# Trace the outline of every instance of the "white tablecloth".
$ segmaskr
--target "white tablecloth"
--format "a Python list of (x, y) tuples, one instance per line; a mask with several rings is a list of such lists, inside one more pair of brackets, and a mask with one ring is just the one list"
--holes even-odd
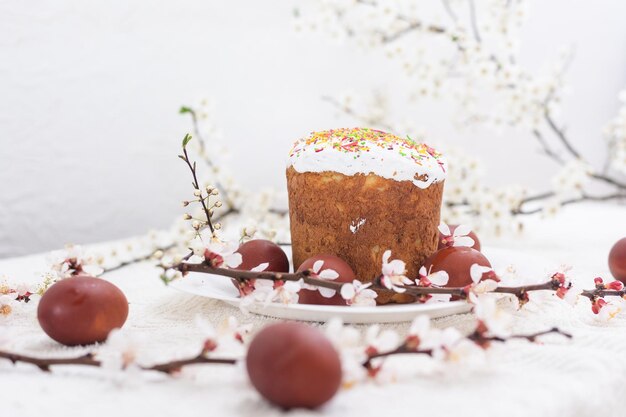
[[(394, 382), (382, 384), (368, 383), (343, 390), (328, 404), (318, 411), (295, 410), (288, 415), (369, 416), (454, 416), (624, 416), (623, 400), (626, 396), (626, 311), (607, 324), (597, 322), (591, 314), (588, 301), (583, 299), (575, 309), (559, 300), (549, 300), (515, 313), (515, 332), (524, 333), (557, 326), (575, 335), (571, 343), (553, 336), (543, 345), (517, 341), (495, 346), (489, 351), (487, 365), (479, 370), (463, 369), (428, 375), (421, 371), (422, 362), (408, 357), (393, 359), (407, 363)], [(120, 378), (104, 370), (76, 367), (58, 367), (49, 374), (25, 364), (14, 366), (0, 359), (0, 416), (114, 416), (135, 415), (158, 416), (274, 416), (283, 412), (265, 403), (249, 385), (243, 368), (215, 365), (188, 368), (177, 378), (147, 373), (129, 378)], [(499, 268), (510, 262), (517, 265), (520, 274), (539, 275), (562, 263), (574, 266), (573, 274), (578, 282), (590, 284), (596, 275), (608, 277), (607, 256), (611, 245), (626, 234), (626, 208), (617, 206), (582, 205), (568, 208), (556, 218), (543, 221), (538, 217), (530, 219), (524, 235), (497, 240), (484, 238), (485, 253), (496, 260)], [(126, 327), (164, 358), (197, 354), (200, 338), (194, 319), (199, 316), (217, 325), (231, 314), (258, 327), (272, 320), (257, 316), (245, 316), (235, 308), (215, 301), (185, 294), (164, 286), (158, 277), (159, 271), (148, 263), (134, 265), (106, 277), (123, 289), (130, 301), (130, 314)], [(12, 350), (39, 355), (74, 355), (86, 348), (65, 348), (50, 340), (40, 329), (36, 320), (36, 305), (27, 305), (2, 323), (10, 334)], [(37, 279), (36, 272), (45, 270), (45, 255), (0, 260), (0, 272), (18, 280)], [(469, 314), (437, 319), (436, 326), (455, 326), (468, 331), (473, 322)], [(387, 326), (406, 332), (408, 323)]]

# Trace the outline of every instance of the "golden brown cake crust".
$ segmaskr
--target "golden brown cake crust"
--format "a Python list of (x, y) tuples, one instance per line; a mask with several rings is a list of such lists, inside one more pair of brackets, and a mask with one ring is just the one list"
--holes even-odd
[[(294, 268), (298, 267), (302, 262), (312, 255), (328, 253), (341, 257), (353, 268), (358, 279), (364, 282), (371, 281), (380, 275), (383, 252), (389, 248), (392, 252), (392, 259), (401, 259), (407, 263), (407, 277), (417, 277), (418, 271), (424, 260), (436, 250), (443, 188), (443, 181), (431, 184), (428, 188), (421, 189), (409, 181), (397, 181), (372, 174), (348, 176), (334, 172), (298, 172), (292, 167), (288, 167), (287, 174), (291, 234)], [(378, 301), (384, 303), (391, 301), (389, 293), (380, 293)], [(392, 301), (407, 301), (398, 296)]]

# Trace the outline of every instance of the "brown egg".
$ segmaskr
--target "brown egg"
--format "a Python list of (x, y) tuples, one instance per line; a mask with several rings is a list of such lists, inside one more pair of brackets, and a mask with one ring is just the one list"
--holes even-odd
[(246, 360), (247, 371), (253, 385), (262, 396), (272, 403), (285, 409), (298, 408), (315, 408), (329, 401), (336, 393), (340, 387), (342, 376), (341, 362), (338, 354), (328, 339), (318, 330), (306, 324), (294, 322), (284, 322), (270, 325), (261, 330), (254, 338), (249, 347)]
[(615, 243), (611, 250), (609, 254), (609, 267), (610, 271), (614, 278), (626, 284), (626, 238), (622, 238), (622, 239)]
[(122, 291), (110, 282), (101, 279), (82, 275), (69, 278), (60, 281), (51, 286), (42, 296), (38, 306), (37, 316), (40, 324), (45, 333), (57, 342), (70, 346), (79, 345), (85, 345), (105, 341), (111, 330), (123, 327), (128, 315), (128, 302)]
[(265, 262), (270, 264), (265, 270), (275, 272), (289, 272), (289, 262), (286, 254), (278, 245), (270, 241), (261, 239), (255, 239), (247, 242), (241, 245), (237, 251), (242, 255), (242, 262), (240, 266), (235, 269), (242, 270), (250, 270)]
[[(328, 254), (322, 254), (313, 256), (304, 261), (296, 271), (300, 272), (308, 269), (312, 269), (316, 261), (320, 260), (324, 262), (320, 270), (331, 269), (338, 273), (339, 277), (333, 280), (333, 282), (349, 283), (355, 279), (355, 275), (352, 269), (347, 263), (337, 256)], [(299, 304), (306, 304), (329, 305), (346, 305), (345, 301), (338, 292), (330, 298), (325, 297), (317, 290), (302, 289), (299, 293)]]
[[(481, 246), (480, 241), (474, 231), (472, 231), (467, 235), (470, 237), (474, 240), (474, 244), (472, 248), (479, 251), (481, 250)], [(438, 250), (446, 247), (446, 245), (442, 243), (443, 235), (439, 232), (438, 249), (437, 247)], [(455, 233), (454, 232), (458, 226), (459, 225), (448, 225), (451, 233)]]
[(473, 264), (478, 264), (482, 266), (491, 267), (489, 260), (480, 252), (469, 247), (449, 247), (437, 251), (425, 261), (424, 266), (429, 273), (445, 270), (449, 276), (448, 287), (462, 287), (472, 283), (470, 269)]

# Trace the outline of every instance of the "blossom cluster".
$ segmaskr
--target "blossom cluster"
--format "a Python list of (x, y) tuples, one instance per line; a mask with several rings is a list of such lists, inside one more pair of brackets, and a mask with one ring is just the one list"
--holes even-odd
[[(404, 74), (398, 77), (403, 84), (402, 91), (386, 96), (380, 86), (372, 86), (371, 94), (360, 96), (349, 93), (324, 98), (344, 113), (366, 124), (397, 132), (404, 132), (419, 140), (425, 136), (425, 127), (412, 124), (428, 99), (451, 102), (455, 109), (454, 125), (462, 132), (482, 126), (501, 134), (515, 128), (527, 133), (541, 152), (558, 165), (546, 191), (531, 195), (526, 187), (513, 184), (499, 187), (489, 186), (479, 161), (464, 150), (439, 143), (438, 147), (448, 156), (450, 168), (444, 198), (443, 218), (450, 223), (472, 223), (479, 231), (501, 234), (521, 230), (520, 215), (539, 212), (551, 217), (565, 204), (588, 199), (587, 188), (592, 180), (604, 182), (620, 193), (606, 196), (612, 198), (623, 198), (626, 189), (619, 177), (599, 178), (598, 173), (585, 158), (585, 153), (575, 150), (558, 120), (563, 100), (567, 92), (565, 73), (572, 60), (571, 47), (554, 54), (553, 60), (534, 71), (521, 65), (519, 57), (521, 31), (529, 13), (529, 0), (469, 2), (453, 1), (438, 2), (351, 0), (347, 1), (309, 1), (299, 6), (294, 22), (296, 31), (326, 35), (337, 42), (348, 42), (389, 57), (392, 70), (394, 66)], [(609, 167), (618, 174), (626, 174), (626, 106), (604, 131), (608, 142)], [(620, 94), (620, 100), (626, 103), (626, 94)]]
[[(476, 312), (493, 307), (481, 307), (483, 302), (491, 303), (492, 298), (512, 297), (521, 308), (531, 300), (531, 292), (548, 291), (571, 304), (575, 304), (581, 295), (591, 300), (591, 311), (601, 320), (612, 319), (620, 310), (625, 296), (621, 282), (615, 281), (605, 284), (601, 278), (596, 278), (594, 290), (575, 289), (566, 274), (570, 268), (564, 267), (549, 275), (541, 285), (509, 287), (502, 286), (501, 277), (491, 268), (476, 264), (470, 265), (469, 273), (472, 282), (461, 288), (446, 290), (450, 275), (445, 271), (434, 271), (421, 267), (416, 278), (407, 277), (406, 262), (399, 259), (392, 259), (392, 252), (388, 250), (383, 253), (379, 279), (367, 284), (355, 279), (352, 283), (342, 283), (332, 288), (318, 286), (312, 281), (305, 282), (305, 277), (297, 274), (263, 275), (234, 279), (242, 299), (240, 306), (246, 312), (252, 303), (271, 303), (298, 304), (300, 291), (318, 291), (322, 297), (330, 298), (339, 293), (348, 306), (375, 306), (377, 295), (376, 288), (390, 290), (398, 293), (411, 292), (418, 303), (446, 302), (450, 300), (452, 293), (473, 305)], [(207, 247), (201, 244), (194, 249), (195, 262), (203, 263), (213, 268), (235, 269), (242, 263), (242, 257), (237, 251), (238, 244), (213, 239)], [(470, 246), (475, 243), (469, 235), (471, 229), (463, 225), (456, 227), (453, 233), (445, 223), (439, 226), (443, 243), (448, 246)], [(335, 270), (325, 267), (323, 260), (317, 260), (308, 272), (307, 278), (315, 280), (333, 282), (340, 276)], [(250, 271), (259, 273), (265, 272), (269, 264), (264, 262)], [(183, 277), (179, 270), (175, 270), (178, 278)], [(429, 288), (442, 290), (429, 292)]]
[[(159, 360), (149, 348), (149, 344), (147, 340), (124, 329), (114, 329), (108, 337), (106, 343), (101, 346), (94, 355), (96, 359), (100, 361), (102, 367), (111, 371), (121, 371), (138, 370), (142, 368), (147, 369)], [(245, 353), (245, 339), (252, 329), (252, 324), (241, 324), (235, 317), (231, 316), (226, 319), (216, 328), (211, 324), (201, 317), (196, 317), (197, 339), (201, 357), (209, 357), (216, 354), (226, 354), (230, 357), (241, 358)]]

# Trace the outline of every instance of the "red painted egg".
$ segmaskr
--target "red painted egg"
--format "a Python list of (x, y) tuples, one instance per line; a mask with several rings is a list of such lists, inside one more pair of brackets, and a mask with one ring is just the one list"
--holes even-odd
[(473, 264), (477, 264), (487, 267), (491, 267), (489, 260), (480, 252), (469, 247), (447, 247), (436, 252), (425, 261), (424, 266), (429, 273), (441, 271), (446, 271), (449, 276), (448, 287), (462, 287), (472, 283), (470, 269)]
[[(309, 269), (313, 269), (316, 262), (323, 261), (320, 271), (328, 269), (334, 270), (338, 274), (338, 278), (332, 280), (333, 282), (350, 283), (355, 279), (355, 275), (352, 269), (347, 263), (337, 256), (328, 254), (322, 254), (313, 256), (304, 261), (297, 270), (299, 272)], [(324, 297), (318, 289), (314, 290), (302, 289), (299, 293), (299, 304), (306, 304), (329, 305), (346, 305), (345, 301), (338, 292), (330, 298)]]
[(252, 384), (262, 396), (270, 402), (285, 409), (298, 408), (315, 408), (329, 401), (339, 389), (342, 377), (341, 361), (337, 352), (328, 339), (318, 330), (306, 324), (294, 322), (286, 322), (267, 326), (258, 333), (250, 344), (246, 359), (247, 371)]
[(235, 269), (250, 270), (264, 263), (270, 263), (264, 271), (279, 272), (289, 272), (289, 261), (284, 251), (276, 244), (268, 240), (258, 239), (251, 240), (243, 244), (236, 251), (242, 255), (242, 262), (240, 266)]
[(609, 254), (609, 267), (610, 271), (614, 278), (626, 284), (626, 238), (622, 238), (622, 239), (615, 243), (611, 250)]
[(37, 316), (40, 324), (45, 333), (57, 342), (70, 346), (79, 345), (85, 345), (105, 341), (108, 335), (113, 329), (123, 327), (128, 315), (128, 302), (123, 292), (109, 281), (84, 275), (68, 278), (60, 281), (51, 286), (41, 297), (38, 307)]

